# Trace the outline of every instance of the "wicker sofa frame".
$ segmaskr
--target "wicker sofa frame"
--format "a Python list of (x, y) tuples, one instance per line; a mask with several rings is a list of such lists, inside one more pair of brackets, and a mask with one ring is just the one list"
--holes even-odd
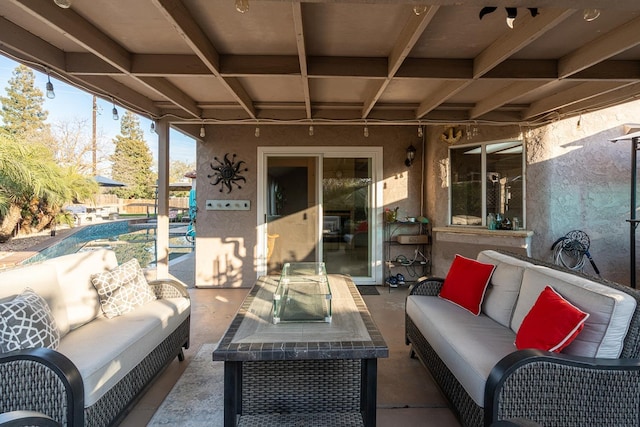
[[(0, 413), (14, 413), (20, 411), (36, 412), (53, 420), (60, 425), (73, 427), (86, 426), (99, 427), (117, 425), (144, 393), (155, 379), (174, 358), (184, 361), (183, 348), (189, 348), (190, 326), (190, 315), (165, 339), (161, 342), (132, 370), (90, 407), (84, 408), (84, 390), (82, 378), (74, 364), (62, 354), (54, 350), (43, 348), (30, 349), (0, 354), (0, 378), (2, 378), (0, 406)], [(183, 285), (170, 279), (164, 279), (149, 282), (158, 298), (190, 298)]]
[[(533, 350), (515, 351), (501, 360), (491, 371), (485, 389), (484, 408), (477, 405), (467, 393), (428, 342), (410, 317), (405, 315), (406, 344), (411, 346), (411, 357), (417, 356), (431, 374), (463, 426), (467, 427), (490, 426), (497, 421), (518, 418), (527, 419), (547, 427), (564, 427), (593, 425), (640, 426), (640, 291), (609, 281), (584, 275), (546, 262), (503, 251), (502, 253), (536, 264), (575, 274), (624, 292), (635, 298), (638, 303), (625, 338), (623, 350), (619, 359), (585, 358)], [(408, 294), (437, 296), (444, 280), (440, 278), (430, 278), (416, 284)]]

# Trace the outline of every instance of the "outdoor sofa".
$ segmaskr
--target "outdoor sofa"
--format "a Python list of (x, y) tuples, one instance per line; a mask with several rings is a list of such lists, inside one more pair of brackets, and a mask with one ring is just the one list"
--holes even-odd
[[(482, 251), (476, 261), (496, 265), (477, 316), (440, 296), (444, 279), (432, 278), (421, 281), (411, 289), (406, 304), (406, 343), (411, 345), (411, 356), (417, 356), (428, 369), (460, 420), (463, 426), (502, 425), (512, 418), (545, 426), (639, 426), (640, 420), (640, 292), (625, 286), (562, 269), (551, 264), (517, 255), (492, 251)], [(572, 305), (589, 314), (582, 329), (571, 343), (559, 353), (527, 348), (518, 351), (514, 343), (527, 318), (527, 326), (534, 324), (535, 316), (528, 316), (548, 285)]]
[[(188, 348), (190, 328), (190, 299), (185, 285), (173, 280), (146, 281), (141, 268), (135, 259), (118, 266), (114, 251), (102, 249), (63, 256), (43, 262), (0, 272), (0, 421), (15, 422), (16, 417), (30, 417), (45, 425), (51, 421), (63, 426), (99, 426), (116, 425), (160, 372), (175, 358), (184, 359), (183, 348)], [(23, 339), (22, 349), (15, 349), (15, 337)]]

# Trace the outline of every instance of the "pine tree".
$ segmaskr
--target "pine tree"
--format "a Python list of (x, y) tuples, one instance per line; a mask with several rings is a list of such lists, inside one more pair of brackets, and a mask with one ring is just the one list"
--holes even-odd
[(30, 139), (36, 137), (44, 131), (48, 129), (45, 121), (49, 113), (42, 108), (44, 102), (43, 93), (35, 85), (35, 76), (33, 71), (24, 65), (20, 65), (13, 70), (12, 77), (8, 82), (8, 87), (5, 88), (7, 96), (0, 98), (2, 104), (2, 108), (0, 114), (2, 118), (4, 131), (16, 137)]
[(121, 130), (114, 140), (115, 146), (114, 152), (111, 157), (112, 163), (112, 178), (117, 181), (125, 182), (129, 186), (113, 191), (121, 198), (150, 198), (154, 196), (153, 187), (155, 178), (151, 169), (153, 158), (140, 127), (139, 119), (132, 113), (127, 111), (121, 119)]

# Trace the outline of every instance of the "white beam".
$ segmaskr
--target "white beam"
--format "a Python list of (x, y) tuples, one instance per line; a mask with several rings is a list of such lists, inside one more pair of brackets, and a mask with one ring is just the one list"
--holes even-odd
[(170, 23), (194, 52), (210, 70), (243, 108), (251, 118), (255, 118), (256, 114), (253, 102), (241, 84), (236, 80), (222, 77), (220, 73), (219, 54), (211, 42), (181, 1), (177, 0), (152, 0), (154, 4)]
[(296, 37), (296, 42), (299, 61), (299, 65), (302, 82), (304, 101), (305, 99), (305, 108), (308, 119), (312, 117), (310, 93), (309, 85), (308, 72), (306, 49), (303, 20), (301, 7), (301, 3), (292, 2), (292, 4), (294, 25)]
[(428, 6), (426, 11), (419, 15), (411, 14), (409, 19), (403, 28), (394, 45), (388, 59), (388, 71), (385, 80), (379, 83), (370, 83), (369, 95), (365, 100), (363, 107), (362, 118), (366, 118), (374, 107), (388, 86), (400, 67), (411, 51), (422, 34), (437, 12), (439, 8), (438, 6)]
[(628, 22), (601, 36), (592, 42), (585, 45), (560, 59), (558, 66), (558, 73), (560, 78), (565, 78), (569, 76), (636, 46), (640, 44), (640, 16)]
[(509, 103), (514, 100), (533, 91), (537, 90), (544, 85), (539, 82), (516, 82), (496, 92), (491, 96), (484, 99), (476, 104), (470, 112), (470, 118), (474, 119), (483, 115), (504, 105)]
[(422, 102), (419, 106), (416, 113), (416, 118), (420, 119), (443, 103), (449, 98), (457, 93), (472, 83), (472, 80), (465, 81), (445, 81), (436, 92), (429, 95), (427, 99)]
[(593, 83), (582, 83), (572, 88), (541, 99), (531, 104), (529, 108), (523, 113), (523, 119), (528, 119), (536, 116), (545, 113), (571, 105), (595, 97), (631, 84), (633, 83), (622, 84), (618, 82), (595, 82)]
[[(36, 18), (48, 26), (58, 31), (62, 34), (120, 71), (146, 85), (145, 81), (131, 74), (131, 57), (129, 52), (98, 29), (72, 9), (62, 9), (56, 6), (53, 2), (37, 0), (10, 0), (32, 16)], [(188, 104), (175, 104), (196, 118), (201, 115), (201, 111), (193, 111)], [(164, 97), (164, 93), (158, 91), (154, 86), (146, 86)]]
[(576, 9), (565, 10), (543, 9), (538, 16), (534, 18), (527, 16), (516, 21), (516, 26), (513, 31), (509, 31), (499, 38), (476, 57), (474, 61), (474, 78), (478, 78), (486, 73), (497, 65), (537, 39), (545, 33), (559, 24), (574, 13)]

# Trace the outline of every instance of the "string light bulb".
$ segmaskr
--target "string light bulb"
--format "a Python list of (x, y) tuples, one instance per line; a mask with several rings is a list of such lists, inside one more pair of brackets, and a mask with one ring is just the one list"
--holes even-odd
[(151, 133), (155, 133), (156, 131), (156, 126), (155, 121), (152, 120), (150, 126), (150, 131)]
[(204, 128), (204, 123), (202, 124), (201, 125), (199, 136), (202, 138), (204, 138), (206, 135), (205, 126)]
[(313, 136), (314, 134), (314, 129), (313, 125), (310, 125), (309, 128), (309, 136)]
[(112, 116), (113, 120), (118, 121), (119, 119), (119, 114), (114, 101), (112, 99), (113, 105), (112, 112)]
[(369, 131), (366, 121), (365, 124), (363, 132), (364, 137), (367, 138), (369, 137)]
[(260, 137), (260, 130), (259, 126), (256, 126), (255, 131), (255, 136), (256, 138)]
[(417, 132), (418, 138), (422, 138), (424, 134), (423, 131), (423, 129), (421, 125), (419, 125), (417, 129)]
[(245, 13), (249, 11), (249, 0), (235, 0), (235, 6), (237, 11), (244, 14)]
[(427, 6), (425, 5), (415, 5), (413, 8), (413, 11), (417, 17), (421, 15), (427, 11)]
[(50, 79), (50, 75), (47, 69), (47, 82), (45, 88), (46, 86), (46, 94), (47, 98), (52, 99), (54, 99), (56, 95), (55, 94), (54, 87)]
[(601, 13), (600, 9), (584, 9), (583, 12), (583, 19), (588, 22), (591, 22), (595, 20), (599, 17)]
[(54, 3), (61, 8), (66, 9), (70, 8), (71, 6), (71, 0), (54, 0)]

